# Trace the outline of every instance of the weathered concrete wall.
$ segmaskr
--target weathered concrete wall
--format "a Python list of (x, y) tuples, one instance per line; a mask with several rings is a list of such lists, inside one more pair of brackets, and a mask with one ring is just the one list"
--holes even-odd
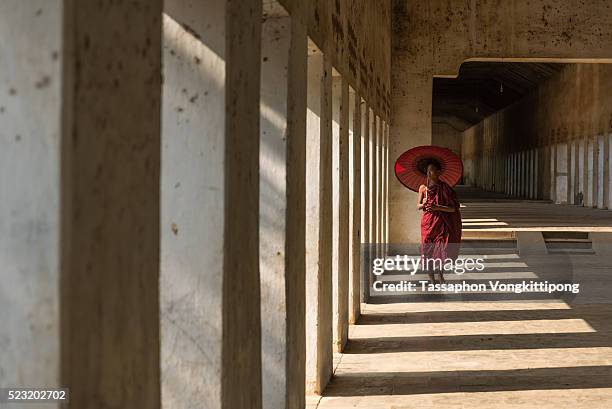
[[(422, 1), (412, 0), (393, 0), (392, 70), (392, 103), (390, 157), (391, 163), (404, 151), (415, 146), (432, 143), (431, 120), (432, 76), (456, 76), (461, 63), (469, 59), (484, 60), (529, 60), (566, 61), (570, 59), (595, 62), (604, 59), (612, 62), (612, 32), (608, 29), (612, 23), (611, 3), (606, 0), (588, 1), (588, 8), (580, 0), (529, 0), (503, 1), (476, 0), (468, 2), (441, 0)], [(397, 243), (416, 243), (419, 239), (419, 216), (415, 206), (416, 196), (394, 180), (390, 183), (389, 204), (390, 241)]]
[(558, 203), (583, 204), (594, 207), (607, 208), (610, 202), (609, 138), (612, 131), (612, 96), (609, 91), (612, 87), (612, 64), (572, 64), (521, 100), (464, 132), (462, 156), (466, 165), (464, 175), (469, 184), (487, 189), (526, 197), (550, 199)]
[(461, 154), (462, 133), (453, 128), (452, 126), (447, 123), (443, 122), (434, 122), (432, 125), (432, 144), (450, 149), (458, 155), (462, 155)]
[[(391, 24), (391, 0), (372, 1), (368, 0), (308, 0), (309, 5), (306, 16), (309, 36), (321, 50), (330, 56), (333, 65), (339, 72), (360, 95), (371, 103), (375, 111), (386, 118), (390, 115)], [(299, 3), (307, 3), (303, 0), (281, 0), (280, 2), (292, 12)]]

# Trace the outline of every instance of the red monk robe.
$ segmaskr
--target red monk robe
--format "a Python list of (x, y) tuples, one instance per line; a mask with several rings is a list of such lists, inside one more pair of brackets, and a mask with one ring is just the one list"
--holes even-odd
[[(423, 258), (436, 259), (440, 259), (443, 264), (447, 258), (454, 260), (458, 257), (462, 231), (462, 226), (458, 200), (455, 191), (447, 184), (440, 180), (436, 183), (428, 186), (426, 200), (424, 203), (424, 210), (421, 222), (421, 254)], [(432, 206), (448, 206), (457, 209), (453, 212), (433, 211), (427, 210)]]

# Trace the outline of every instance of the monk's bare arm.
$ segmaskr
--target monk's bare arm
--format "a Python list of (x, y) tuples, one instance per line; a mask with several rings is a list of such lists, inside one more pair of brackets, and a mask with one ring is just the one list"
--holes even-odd
[(427, 188), (423, 185), (422, 184), (419, 188), (418, 196), (417, 201), (417, 207), (420, 211), (421, 210), (424, 208), (423, 197), (424, 199), (424, 193), (426, 189)]

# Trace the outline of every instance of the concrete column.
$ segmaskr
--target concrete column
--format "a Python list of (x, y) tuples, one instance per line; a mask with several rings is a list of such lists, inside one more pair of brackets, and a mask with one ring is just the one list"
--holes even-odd
[(362, 135), (361, 140), (361, 169), (362, 167), (361, 182), (362, 189), (361, 196), (361, 208), (362, 234), (361, 241), (362, 245), (361, 258), (361, 265), (362, 271), (360, 275), (361, 279), (362, 302), (367, 302), (369, 295), (369, 272), (370, 237), (370, 176), (369, 178), (370, 166), (369, 158), (370, 152), (370, 110), (368, 105), (364, 101), (361, 111), (362, 115), (361, 122)]
[(370, 218), (371, 222), (370, 237), (370, 241), (373, 245), (374, 257), (378, 256), (377, 250), (378, 238), (378, 198), (377, 194), (378, 185), (377, 181), (378, 173), (378, 164), (377, 160), (378, 156), (378, 135), (377, 122), (378, 118), (374, 110), (370, 108), (370, 171), (369, 175), (370, 181), (370, 201), (371, 205)]
[(321, 393), (330, 379), (332, 372), (332, 187), (332, 136), (331, 131), (332, 109), (331, 97), (332, 89), (332, 69), (330, 60), (317, 50), (314, 45), (309, 45), (308, 68), (308, 89), (306, 174), (308, 182), (306, 190), (306, 298), (308, 302), (306, 313), (306, 387), (308, 392)]
[(348, 338), (348, 315), (349, 259), (349, 165), (349, 87), (347, 82), (339, 76), (333, 79), (333, 216), (333, 246), (333, 312), (333, 320), (334, 326), (333, 339), (335, 350), (341, 353)]
[(584, 138), (581, 142), (582, 158), (582, 182), (583, 202), (583, 206), (589, 206), (589, 197), (591, 189), (589, 182), (589, 145), (588, 139)]
[(543, 151), (542, 147), (538, 146), (535, 153), (536, 157), (536, 164), (535, 168), (536, 174), (536, 199), (540, 200), (543, 199), (543, 182), (542, 178), (543, 172), (542, 165), (543, 167)]
[(586, 170), (588, 166), (587, 163), (588, 163), (587, 156), (585, 153), (587, 149), (585, 142), (582, 138), (578, 144), (578, 191), (580, 195), (578, 205), (584, 206), (586, 199), (585, 193), (588, 188), (587, 183), (587, 172)]
[(383, 183), (384, 179), (383, 162), (384, 137), (383, 130), (383, 123), (382, 119), (379, 115), (377, 119), (378, 147), (377, 164), (377, 182), (378, 186), (377, 191), (378, 201), (377, 212), (378, 226), (377, 233), (378, 251), (379, 257), (382, 257), (383, 247), (383, 224), (384, 220), (383, 213)]
[[(62, 270), (60, 249), (71, 244), (61, 239), (61, 188), (76, 175), (72, 172), (62, 181), (62, 141), (72, 135), (63, 132), (62, 113), (62, 90), (63, 80), (62, 61), (68, 57), (59, 54), (62, 49), (62, 2), (45, 0), (32, 1), (8, 0), (0, 2), (0, 139), (2, 146), (0, 153), (0, 256), (2, 260), (0, 294), (2, 360), (0, 374), (0, 385), (18, 387), (40, 386), (62, 387), (60, 350), (62, 341), (61, 302), (61, 282)], [(60, 405), (45, 405), (57, 409)]]
[(601, 161), (603, 169), (602, 170), (601, 192), (602, 198), (602, 209), (610, 209), (610, 135), (604, 135), (602, 138)]
[(579, 149), (577, 141), (573, 140), (571, 143), (571, 162), (570, 167), (571, 175), (571, 202), (573, 205), (577, 205), (577, 199), (579, 191), (579, 174), (578, 161)]
[(388, 253), (389, 237), (389, 181), (391, 172), (393, 172), (393, 165), (395, 164), (390, 162), (389, 153), (389, 124), (385, 122), (385, 161), (384, 159), (385, 167), (385, 189), (384, 193), (385, 203), (385, 238), (386, 248), (385, 255), (389, 254)]
[(374, 241), (376, 244), (376, 256), (381, 257), (381, 175), (381, 143), (382, 139), (381, 130), (381, 124), (380, 117), (375, 114), (374, 121), (374, 131), (376, 136), (374, 142), (374, 147), (375, 147), (373, 160), (374, 166), (373, 178), (374, 188), (374, 193), (373, 197), (374, 201)]
[(540, 188), (541, 190), (540, 183), (540, 160), (539, 148), (535, 148), (534, 151), (534, 199), (540, 199)]
[(536, 199), (537, 197), (537, 149), (532, 149), (530, 150), (531, 156), (531, 177), (530, 175), (531, 181), (531, 199)]
[[(432, 93), (433, 75), (428, 72), (414, 72), (409, 69), (410, 65), (403, 62), (400, 56), (397, 56), (394, 85), (392, 120), (390, 152), (392, 164), (405, 151), (410, 148), (421, 145), (428, 145), (432, 143), (431, 123)], [(389, 230), (390, 241), (395, 244), (411, 244), (414, 248), (420, 241), (420, 214), (416, 207), (416, 193), (407, 189), (396, 180), (392, 180), (389, 191)]]
[(557, 168), (558, 167), (557, 160), (558, 157), (557, 152), (557, 146), (554, 144), (550, 146), (550, 192), (551, 200), (555, 203), (557, 203)]
[(159, 368), (159, 215), (161, 52), (161, 1), (111, 2), (67, 2), (55, 0), (0, 1), (0, 168), (1, 220), (0, 253), (2, 260), (0, 297), (2, 358), (0, 384), (6, 387), (70, 387), (70, 407), (88, 409), (106, 407), (160, 407)]
[(260, 187), (260, 248), (262, 336), (262, 408), (303, 408), (305, 404), (305, 260), (306, 144), (307, 38), (305, 26), (295, 17), (290, 17), (277, 2), (265, 2), (262, 38)]
[(585, 196), (585, 206), (592, 207), (595, 201), (595, 178), (594, 174), (596, 170), (595, 152), (596, 150), (592, 138), (585, 139), (585, 148), (586, 154), (585, 169), (587, 172), (586, 178), (587, 182), (586, 185), (589, 193)]
[(568, 141), (564, 144), (565, 148), (565, 179), (566, 191), (565, 200), (566, 204), (571, 204), (573, 200), (573, 191), (571, 174), (572, 166), (571, 168), (572, 160), (572, 149), (571, 151), (572, 146), (570, 141)]
[(362, 119), (361, 106), (361, 97), (351, 89), (350, 96), (349, 125), (351, 128), (349, 135), (349, 150), (351, 153), (349, 156), (349, 193), (350, 203), (349, 214), (351, 218), (349, 224), (350, 228), (349, 235), (350, 243), (349, 266), (349, 324), (355, 324), (360, 316), (360, 277), (361, 265), (360, 261), (361, 249), (361, 209), (362, 205), (361, 196), (361, 123)]
[(510, 161), (509, 157), (505, 157), (504, 160), (505, 167), (504, 172), (505, 179), (504, 192), (506, 194), (510, 194), (510, 186), (511, 182), (510, 175)]
[[(377, 142), (376, 121), (376, 114), (370, 105), (369, 112), (369, 121), (368, 125), (369, 129), (369, 154), (368, 159), (369, 163), (368, 182), (369, 187), (368, 191), (369, 195), (369, 236), (368, 240), (369, 244), (369, 254), (371, 258), (377, 257), (377, 243), (376, 239), (377, 229), (376, 208), (377, 204), (376, 195), (376, 155), (377, 151), (376, 146)], [(367, 291), (369, 292), (375, 277), (370, 273), (371, 268), (367, 268), (368, 272), (368, 286)], [(367, 266), (371, 265), (370, 261)]]
[[(205, 407), (210, 408), (261, 407), (261, 369), (259, 235), (259, 202), (260, 196), (259, 159), (261, 23), (261, 1), (250, 0), (239, 5), (222, 0), (166, 0), (164, 19), (164, 60), (161, 243), (161, 314), (162, 340), (161, 344), (162, 396), (164, 407)], [(241, 393), (235, 393), (235, 385), (241, 385)]]
[(604, 174), (607, 166), (604, 160), (605, 156), (604, 157), (605, 144), (603, 136), (596, 136), (597, 148), (597, 166), (596, 170), (597, 178), (597, 199), (595, 203), (597, 207), (601, 209), (605, 208), (604, 203), (604, 198), (608, 192), (606, 188), (604, 192), (605, 181), (607, 181)]
[(373, 249), (374, 253), (374, 257), (379, 257), (379, 227), (380, 223), (378, 218), (379, 214), (379, 182), (378, 178), (380, 173), (378, 168), (379, 164), (379, 137), (378, 118), (376, 111), (372, 110), (371, 137), (372, 144), (371, 159), (371, 196), (371, 228), (371, 242), (374, 243)]
[(513, 158), (513, 154), (510, 154), (507, 160), (508, 162), (508, 193), (509, 195), (513, 195), (514, 187), (514, 169)]
[(561, 143), (557, 145), (557, 160), (556, 167), (557, 165), (556, 180), (556, 191), (557, 193), (556, 202), (562, 204), (566, 204), (568, 196), (568, 164), (567, 160), (568, 156), (568, 145), (565, 143)]
[(612, 205), (611, 194), (612, 194), (611, 183), (612, 181), (610, 177), (612, 165), (612, 161), (610, 161), (610, 141), (612, 138), (612, 134), (610, 135), (604, 135), (603, 160), (604, 166), (603, 183), (604, 209), (610, 209)]
[(591, 182), (590, 207), (597, 207), (599, 190), (599, 181), (598, 183), (599, 176), (598, 172), (599, 164), (598, 166), (599, 156), (599, 145), (597, 136), (594, 136), (589, 140), (590, 148), (589, 152), (590, 156), (590, 170)]
[(517, 152), (516, 155), (516, 195), (520, 197), (522, 194), (522, 152)]
[(383, 222), (382, 241), (384, 246), (382, 255), (386, 257), (388, 248), (388, 183), (389, 167), (388, 148), (389, 144), (388, 137), (389, 136), (387, 123), (383, 121), (383, 152), (382, 167), (383, 186), (382, 190), (383, 204), (382, 208), (383, 218)]
[(522, 175), (521, 179), (522, 191), (522, 196), (529, 199), (529, 151), (525, 150), (521, 152), (521, 169)]
[(531, 150), (526, 150), (525, 153), (525, 176), (526, 198), (527, 198), (531, 199), (532, 185), (533, 187), (532, 180), (532, 161)]
[(521, 196), (522, 194), (522, 187), (521, 178), (522, 174), (521, 163), (521, 154), (522, 153), (519, 152), (515, 153), (515, 168), (516, 166), (515, 175), (515, 192), (516, 196)]

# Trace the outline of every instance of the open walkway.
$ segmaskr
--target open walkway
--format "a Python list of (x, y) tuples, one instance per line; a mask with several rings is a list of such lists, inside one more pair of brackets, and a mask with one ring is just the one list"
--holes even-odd
[[(371, 299), (375, 304), (365, 304), (360, 322), (350, 328), (350, 340), (344, 353), (337, 355), (334, 377), (321, 398), (309, 397), (309, 408), (419, 409), (430, 408), (608, 408), (612, 401), (612, 258), (588, 248), (574, 248), (591, 241), (571, 236), (583, 232), (612, 231), (612, 212), (540, 202), (509, 200), (489, 197), (489, 200), (466, 200), (463, 207), (464, 228), (473, 235), (470, 240), (483, 243), (480, 253), (487, 257), (485, 271), (447, 276), (447, 283), (462, 281), (476, 283), (497, 280), (504, 283), (514, 283), (527, 280), (580, 284), (580, 293), (445, 293), (441, 294), (403, 293)], [(548, 254), (520, 255), (514, 243), (501, 248), (497, 243), (513, 243), (513, 235), (525, 229), (540, 231), (562, 230), (572, 237), (547, 236)], [(424, 279), (425, 275), (385, 274), (379, 279), (389, 282)], [(481, 232), (498, 231), (508, 233), (497, 242)]]

